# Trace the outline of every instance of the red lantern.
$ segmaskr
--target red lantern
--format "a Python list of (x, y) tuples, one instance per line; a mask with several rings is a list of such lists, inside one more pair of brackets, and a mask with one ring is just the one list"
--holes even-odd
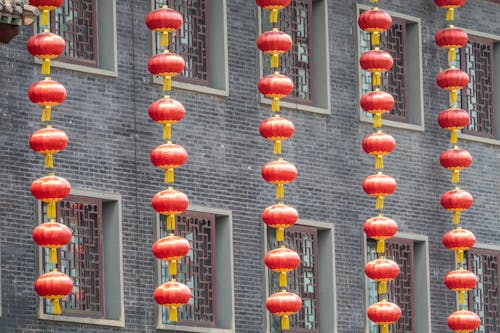
[(189, 202), (187, 196), (183, 193), (179, 191), (169, 188), (169, 189), (159, 192), (153, 197), (152, 201), (152, 205), (155, 211), (163, 215), (167, 215), (166, 224), (166, 230), (175, 230), (175, 215), (183, 213), (188, 208)]
[(31, 149), (40, 154), (45, 154), (45, 168), (53, 168), (53, 154), (57, 153), (61, 151), (66, 147), (68, 142), (68, 138), (64, 131), (58, 129), (52, 128), (50, 125), (46, 128), (36, 131), (30, 136), (29, 143)]
[(39, 178), (32, 183), (30, 189), (34, 197), (39, 200), (47, 204), (47, 210), (46, 214), (49, 219), (56, 219), (56, 208), (55, 203), (62, 200), (70, 193), (71, 189), (70, 183), (64, 178), (50, 174), (47, 176)]
[(396, 181), (392, 177), (382, 174), (380, 171), (379, 173), (369, 176), (363, 181), (362, 188), (368, 195), (376, 197), (376, 209), (383, 209), (384, 197), (390, 195), (395, 192), (397, 185)]
[(392, 68), (394, 62), (392, 56), (388, 52), (376, 49), (365, 52), (362, 54), (359, 61), (362, 68), (366, 71), (372, 73), (372, 86), (380, 86), (381, 83), (380, 78), (382, 73), (386, 72)]
[(438, 117), (438, 122), (440, 126), (444, 129), (451, 131), (450, 143), (456, 143), (458, 140), (458, 131), (464, 128), (469, 124), (470, 118), (469, 114), (464, 110), (455, 108), (451, 108), (441, 112)]
[(393, 220), (384, 216), (380, 215), (379, 216), (371, 218), (365, 221), (363, 228), (365, 233), (369, 238), (377, 240), (377, 253), (384, 253), (385, 251), (384, 240), (388, 239), (392, 237), (397, 233), (398, 229), (397, 223)]
[(175, 10), (165, 6), (164, 8), (156, 9), (148, 13), (145, 19), (145, 23), (149, 29), (155, 32), (161, 33), (160, 42), (160, 46), (168, 47), (169, 42), (168, 33), (177, 30), (182, 26), (183, 22), (183, 18), (181, 14)]
[(291, 226), (295, 224), (298, 219), (298, 213), (296, 209), (290, 206), (283, 204), (278, 204), (267, 207), (262, 214), (262, 219), (266, 225), (277, 229), (276, 234), (276, 240), (280, 242), (284, 240), (284, 229)]
[(400, 273), (400, 269), (397, 263), (391, 260), (383, 258), (379, 258), (371, 261), (365, 265), (365, 273), (367, 277), (373, 280), (378, 282), (378, 294), (387, 294), (387, 282), (395, 279)]
[(358, 26), (363, 30), (367, 32), (371, 33), (371, 45), (375, 46), (379, 45), (379, 36), (380, 32), (384, 32), (390, 28), (392, 24), (392, 19), (390, 15), (383, 11), (378, 9), (374, 9), (365, 11), (359, 15), (358, 20)]
[(179, 321), (178, 320), (177, 308), (187, 303), (191, 297), (191, 290), (185, 285), (181, 283), (174, 281), (168, 281), (157, 288), (154, 293), (154, 299), (158, 304), (169, 308), (169, 321), (174, 323)]
[(467, 44), (468, 39), (468, 35), (462, 30), (458, 28), (453, 27), (449, 27), (444, 29), (439, 30), (435, 35), (435, 41), (438, 46), (442, 48), (448, 49), (448, 61), (451, 62), (455, 61), (456, 57), (456, 49), (463, 47)]
[(440, 7), (443, 8), (447, 9), (446, 18), (447, 21), (453, 21), (454, 19), (454, 9), (463, 6), (466, 2), (468, 0), (434, 0), (435, 4)]
[(451, 314), (448, 318), (448, 327), (453, 331), (460, 333), (468, 333), (476, 330), (480, 326), (481, 320), (479, 316), (473, 312), (465, 310), (460, 310)]
[(452, 171), (452, 183), (458, 183), (459, 179), (460, 170), (467, 168), (471, 165), (472, 161), (472, 156), (468, 151), (455, 147), (454, 149), (448, 150), (444, 152), (440, 155), (440, 162), (441, 166), (451, 171)]
[(389, 325), (399, 320), (401, 316), (401, 309), (395, 304), (384, 300), (376, 303), (368, 307), (367, 314), (370, 320), (380, 326), (380, 333), (389, 333)]
[(72, 233), (70, 229), (65, 225), (60, 223), (52, 222), (49, 222), (38, 225), (33, 231), (32, 236), (34, 241), (41, 247), (49, 249), (49, 261), (52, 265), (57, 263), (57, 249), (67, 244), (71, 241)]
[(261, 136), (269, 140), (274, 142), (274, 148), (273, 150), (274, 154), (281, 154), (282, 141), (290, 138), (294, 133), (295, 128), (293, 124), (290, 120), (276, 115), (261, 122), (259, 129)]
[(185, 62), (183, 58), (177, 54), (173, 53), (165, 52), (160, 54), (157, 54), (150, 58), (148, 62), (148, 69), (150, 73), (154, 75), (163, 77), (163, 90), (167, 91), (171, 90), (171, 78), (178, 75), (182, 73), (185, 67)]
[(266, 307), (271, 314), (281, 317), (281, 327), (282, 331), (290, 329), (289, 320), (289, 316), (294, 314), (298, 312), (302, 306), (302, 299), (297, 295), (293, 293), (284, 291), (273, 294), (267, 298), (266, 303)]
[(188, 156), (186, 150), (181, 146), (168, 142), (168, 143), (158, 146), (154, 148), (150, 155), (150, 159), (152, 163), (156, 167), (160, 168), (165, 170), (165, 182), (168, 183), (174, 182), (174, 170), (182, 166), (187, 160)]
[(445, 284), (448, 289), (458, 292), (459, 298), (459, 304), (465, 304), (465, 292), (472, 289), (476, 286), (478, 281), (478, 277), (473, 273), (469, 271), (462, 269), (457, 269), (459, 270), (452, 271), (447, 274), (445, 278)]
[(258, 87), (259, 92), (268, 98), (272, 98), (272, 111), (275, 112), (280, 110), (280, 99), (285, 97), (292, 93), (294, 86), (293, 81), (287, 76), (275, 73), (264, 77), (259, 80)]
[(38, 82), (31, 85), (28, 91), (28, 96), (31, 101), (36, 104), (44, 107), (42, 115), (42, 121), (50, 121), (50, 117), (51, 107), (59, 105), (65, 101), (67, 95), (64, 86), (57, 82), (46, 78), (47, 79)]
[(48, 26), (49, 22), (49, 11), (55, 10), (55, 9), (59, 7), (63, 4), (64, 0), (29, 0), (30, 5), (37, 7), (41, 12), (40, 25), (41, 26)]
[(297, 176), (297, 169), (293, 164), (282, 159), (278, 159), (278, 160), (271, 162), (265, 164), (262, 169), (261, 173), (266, 182), (276, 185), (276, 198), (280, 199), (284, 198), (284, 185), (292, 182)]
[(270, 251), (266, 253), (264, 260), (267, 267), (274, 272), (279, 273), (279, 287), (287, 288), (287, 277), (286, 273), (291, 271), (295, 269), (299, 266), (300, 262), (300, 258), (298, 254), (293, 250), (282, 247)]
[(57, 271), (53, 271), (42, 275), (38, 277), (34, 284), (34, 287), (38, 295), (42, 297), (50, 300), (53, 306), (53, 313), (57, 315), (62, 313), (60, 305), (59, 300), (60, 299), (68, 295), (72, 292), (73, 288), (73, 282), (71, 278), (65, 274)]
[(189, 241), (182, 237), (175, 236), (171, 234), (155, 242), (152, 248), (152, 251), (156, 258), (168, 261), (168, 274), (173, 275), (177, 275), (177, 261), (187, 255), (190, 249)]
[(171, 138), (171, 125), (176, 123), (180, 121), (184, 116), (185, 112), (183, 105), (179, 102), (170, 98), (165, 97), (154, 102), (150, 105), (148, 109), (148, 113), (151, 119), (156, 122), (164, 126), (163, 136), (166, 140)]
[(260, 50), (265, 53), (271, 55), (271, 59), (270, 64), (271, 68), (276, 68), (279, 64), (279, 55), (284, 53), (290, 50), (292, 46), (293, 42), (291, 37), (287, 34), (280, 31), (274, 30), (263, 33), (259, 36), (257, 40), (257, 45)]
[(363, 139), (362, 143), (362, 147), (365, 153), (375, 156), (375, 169), (383, 169), (383, 156), (388, 154), (395, 150), (396, 145), (396, 141), (391, 135), (381, 132), (383, 131), (379, 131), (368, 135)]
[(456, 187), (455, 189), (447, 192), (442, 195), (441, 200), (441, 204), (444, 209), (449, 210), (453, 212), (453, 216), (452, 223), (455, 224), (460, 224), (460, 212), (464, 211), (470, 208), (472, 204), (473, 200), (471, 194)]
[(42, 60), (42, 68), (41, 73), (44, 75), (50, 75), (50, 60), (56, 58), (61, 55), (64, 51), (66, 46), (65, 40), (61, 37), (59, 35), (48, 32), (44, 32), (35, 35), (30, 38), (27, 43), (27, 48), (30, 54)]
[(376, 90), (367, 93), (362, 96), (360, 100), (360, 105), (362, 109), (374, 116), (374, 127), (376, 128), (382, 126), (382, 114), (388, 112), (394, 107), (395, 101), (392, 95), (386, 92)]
[(464, 251), (469, 249), (475, 245), (476, 239), (473, 233), (467, 230), (458, 227), (458, 228), (450, 231), (445, 234), (442, 238), (442, 243), (447, 249), (455, 251), (457, 263), (462, 263), (464, 259)]
[(256, 4), (261, 7), (265, 9), (270, 10), (270, 21), (271, 23), (275, 23), (277, 22), (278, 14), (278, 10), (280, 10), (286, 7), (290, 4), (291, 0), (256, 0)]
[(464, 88), (468, 85), (469, 79), (468, 74), (461, 70), (452, 67), (440, 72), (436, 78), (436, 82), (439, 87), (445, 90), (450, 91), (450, 105), (454, 106), (457, 102), (457, 90), (460, 90)]

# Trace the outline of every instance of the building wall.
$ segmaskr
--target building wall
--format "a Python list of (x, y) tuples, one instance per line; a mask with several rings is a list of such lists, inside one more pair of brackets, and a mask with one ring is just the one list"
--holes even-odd
[[(32, 287), (36, 276), (35, 245), (30, 236), (35, 224), (35, 202), (29, 191), (30, 182), (45, 174), (41, 159), (29, 149), (28, 138), (34, 130), (41, 128), (40, 109), (29, 102), (26, 92), (29, 86), (40, 79), (39, 68), (24, 47), (33, 30), (26, 27), (16, 39), (0, 48), (0, 166), (4, 175), (0, 193), (2, 220), (0, 224), (2, 305), (0, 332), (155, 332), (155, 304), (153, 300), (155, 260), (150, 250), (153, 241), (155, 214), (149, 202), (152, 196), (163, 188), (161, 172), (149, 163), (150, 150), (162, 142), (160, 127), (149, 120), (147, 113), (148, 104), (161, 96), (161, 87), (153, 83), (146, 67), (151, 48), (150, 34), (143, 22), (149, 9), (149, 1), (117, 1), (118, 76), (114, 78), (54, 68), (52, 77), (68, 89), (68, 100), (53, 111), (53, 125), (67, 132), (70, 142), (66, 150), (55, 157), (56, 172), (69, 180), (74, 188), (121, 194), (123, 202), (123, 249), (124, 257), (125, 329), (36, 320), (37, 297)], [(183, 103), (187, 111), (185, 119), (174, 127), (174, 139), (189, 151), (189, 161), (176, 175), (177, 187), (186, 193), (193, 204), (230, 210), (233, 214), (236, 332), (264, 332), (263, 290), (264, 282), (262, 209), (273, 203), (274, 188), (266, 184), (260, 176), (261, 165), (273, 158), (270, 144), (259, 136), (259, 122), (270, 114), (269, 107), (259, 104), (257, 91), (256, 6), (253, 1), (228, 1), (229, 97), (175, 90), (172, 96)], [(294, 122), (297, 133), (284, 146), (285, 157), (299, 168), (299, 179), (287, 188), (287, 202), (298, 208), (301, 218), (335, 224), (338, 333), (362, 332), (365, 323), (363, 279), (362, 222), (375, 214), (373, 201), (364, 194), (360, 185), (365, 176), (373, 173), (373, 159), (362, 152), (359, 142), (372, 130), (371, 125), (359, 122), (357, 111), (357, 79), (355, 1), (335, 1), (328, 2), (331, 87), (331, 115), (286, 110), (282, 112)], [(386, 159), (386, 172), (398, 180), (398, 191), (386, 201), (385, 214), (398, 222), (402, 231), (429, 236), (432, 328), (434, 332), (446, 332), (446, 316), (453, 311), (455, 297), (442, 283), (444, 276), (452, 267), (453, 255), (441, 245), (441, 235), (450, 228), (450, 215), (439, 206), (439, 195), (450, 189), (449, 172), (440, 167), (437, 156), (450, 145), (444, 131), (435, 123), (438, 112), (446, 107), (447, 95), (435, 87), (435, 76), (446, 63), (445, 52), (435, 46), (432, 35), (444, 25), (444, 11), (437, 9), (432, 1), (382, 0), (378, 7), (418, 17), (422, 20), (425, 132), (388, 128), (399, 144), (396, 151)], [(473, 194), (476, 203), (463, 217), (464, 226), (475, 233), (480, 243), (497, 244), (500, 239), (498, 215), (500, 150), (498, 146), (462, 140), (459, 144), (473, 154), (474, 164), (462, 175), (461, 186)], [(500, 35), (499, 5), (484, 0), (471, 1), (458, 12), (457, 23), (466, 28)]]

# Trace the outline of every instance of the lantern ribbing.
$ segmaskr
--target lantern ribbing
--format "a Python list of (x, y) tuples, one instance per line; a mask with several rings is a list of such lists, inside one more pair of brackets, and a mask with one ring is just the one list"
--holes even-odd
[[(435, 41), (438, 46), (447, 50), (448, 69), (441, 71), (436, 78), (436, 82), (439, 87), (449, 92), (449, 109), (445, 110), (439, 114), (438, 123), (444, 129), (451, 131), (450, 142), (453, 146), (440, 155), (440, 163), (442, 167), (452, 172), (451, 179), (454, 188), (441, 196), (441, 204), (443, 208), (452, 212), (452, 224), (455, 228), (444, 235), (442, 241), (446, 248), (455, 252), (455, 270), (448, 273), (444, 279), (445, 284), (447, 288), (457, 293), (457, 310), (448, 316), (448, 326), (454, 332), (467, 333), (476, 330), (480, 324), (480, 319), (478, 315), (467, 310), (467, 292), (476, 287), (479, 278), (472, 272), (466, 270), (466, 264), (464, 260), (464, 251), (469, 249), (475, 244), (475, 237), (471, 232), (463, 229), (460, 224), (460, 214), (472, 206), (473, 199), (470, 193), (464, 191), (457, 186), (460, 180), (460, 171), (469, 167), (472, 162), (471, 154), (465, 150), (458, 148), (458, 132), (469, 124), (469, 116), (466, 111), (458, 108), (458, 91), (467, 87), (469, 79), (467, 73), (455, 67), (457, 49), (463, 48), (467, 44), (468, 36), (464, 31), (449, 24), (447, 28), (439, 30), (435, 35)], [(437, 6), (447, 9), (446, 21), (454, 21), (454, 10), (465, 4), (466, 0), (433, 0)]]
[[(184, 284), (176, 281), (177, 267), (180, 260), (187, 255), (190, 249), (189, 240), (176, 235), (176, 216), (186, 211), (189, 204), (187, 196), (173, 187), (175, 169), (179, 168), (187, 161), (188, 155), (183, 147), (172, 142), (172, 125), (180, 121), (184, 116), (185, 110), (181, 103), (166, 96), (154, 102), (148, 107), (148, 113), (152, 120), (163, 126), (163, 136), (165, 143), (154, 148), (150, 155), (150, 161), (156, 167), (164, 170), (164, 181), (167, 185), (166, 189), (155, 194), (152, 200), (153, 209), (159, 214), (165, 216), (167, 236), (156, 241), (152, 247), (152, 251), (155, 257), (167, 263), (167, 274), (172, 277), (165, 283), (156, 288), (154, 295), (155, 302), (168, 309), (169, 322), (178, 323), (178, 308), (186, 304), (192, 296), (190, 288)], [(160, 52), (152, 56), (148, 63), (148, 69), (151, 74), (163, 78), (163, 90), (165, 94), (172, 89), (171, 78), (183, 72), (185, 65), (184, 59), (180, 55), (169, 52), (169, 33), (177, 30), (183, 25), (183, 18), (180, 13), (164, 4), (161, 8), (155, 9), (148, 13), (145, 19), (145, 23), (149, 29), (159, 34), (159, 44)]]
[(294, 87), (293, 82), (288, 76), (280, 74), (278, 70), (280, 65), (279, 56), (290, 50), (292, 46), (292, 38), (287, 34), (278, 30), (278, 10), (283, 9), (290, 4), (290, 0), (256, 0), (257, 5), (264, 9), (270, 10), (270, 20), (273, 27), (271, 31), (262, 33), (257, 39), (257, 47), (265, 54), (270, 55), (270, 66), (274, 73), (261, 78), (258, 84), (258, 91), (268, 98), (272, 99), (271, 105), (272, 117), (262, 121), (259, 128), (260, 135), (273, 143), (273, 154), (277, 156), (274, 161), (266, 163), (262, 169), (262, 176), (265, 181), (276, 186), (276, 204), (266, 208), (262, 214), (262, 219), (266, 225), (276, 229), (276, 237), (279, 247), (268, 251), (264, 259), (265, 265), (272, 271), (278, 274), (278, 284), (280, 291), (274, 293), (267, 298), (266, 307), (270, 313), (280, 317), (282, 331), (289, 330), (290, 326), (289, 316), (296, 314), (302, 306), (302, 299), (297, 295), (287, 291), (288, 284), (287, 273), (297, 268), (300, 264), (300, 256), (294, 251), (285, 247), (285, 229), (295, 224), (298, 218), (298, 213), (294, 208), (284, 204), (285, 196), (285, 185), (294, 181), (297, 176), (297, 169), (293, 164), (284, 160), (282, 156), (282, 142), (288, 139), (294, 134), (295, 128), (291, 121), (279, 115), (280, 109), (280, 99), (285, 97), (292, 93)]
[[(362, 142), (362, 147), (365, 153), (375, 157), (375, 167), (376, 173), (367, 177), (361, 185), (365, 193), (375, 198), (375, 208), (380, 211), (378, 216), (368, 219), (364, 224), (364, 231), (368, 237), (377, 241), (376, 251), (377, 259), (368, 262), (365, 267), (365, 275), (377, 283), (378, 302), (368, 307), (367, 312), (369, 319), (379, 325), (379, 333), (389, 333), (389, 325), (398, 321), (401, 315), (401, 309), (395, 304), (387, 301), (388, 295), (387, 283), (395, 279), (400, 271), (398, 264), (385, 258), (385, 240), (394, 236), (398, 228), (397, 223), (391, 219), (383, 216), (384, 198), (395, 192), (397, 185), (395, 179), (382, 173), (384, 166), (383, 157), (393, 152), (396, 146), (396, 141), (392, 136), (382, 131), (382, 114), (389, 112), (394, 105), (394, 99), (389, 93), (382, 91), (382, 75), (393, 67), (393, 58), (389, 53), (380, 49), (380, 34), (391, 28), (392, 20), (390, 15), (375, 7), (360, 14), (358, 21), (360, 29), (370, 34), (371, 49), (361, 55), (359, 61), (360, 67), (371, 75), (372, 90), (363, 95), (360, 100), (360, 105), (363, 110), (373, 115), (373, 126), (375, 132), (366, 136)], [(374, 4), (377, 0), (369, 0)]]

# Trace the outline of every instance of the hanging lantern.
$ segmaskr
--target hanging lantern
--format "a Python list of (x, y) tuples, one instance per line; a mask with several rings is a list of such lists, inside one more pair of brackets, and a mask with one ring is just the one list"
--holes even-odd
[(364, 270), (367, 277), (374, 281), (378, 282), (378, 294), (387, 294), (387, 282), (395, 279), (400, 273), (400, 269), (397, 263), (391, 260), (383, 258), (379, 258), (371, 261), (366, 264)]
[(385, 300), (375, 303), (368, 307), (367, 314), (370, 320), (380, 326), (380, 333), (389, 333), (389, 325), (398, 321), (401, 316), (401, 309), (395, 304)]
[(158, 304), (169, 308), (169, 321), (174, 323), (178, 322), (178, 315), (177, 308), (187, 303), (191, 297), (191, 290), (185, 285), (174, 280), (172, 280), (163, 284), (156, 289), (154, 293), (154, 299)]
[(166, 222), (166, 230), (175, 230), (175, 215), (180, 214), (187, 210), (189, 203), (187, 196), (183, 193), (179, 191), (169, 188), (169, 189), (159, 192), (153, 197), (152, 201), (152, 205), (155, 211), (163, 215), (167, 215)]
[(59, 300), (64, 297), (70, 295), (73, 289), (73, 282), (71, 278), (65, 274), (57, 271), (53, 271), (42, 275), (38, 277), (34, 284), (34, 287), (38, 295), (46, 299), (50, 300), (53, 306), (53, 313), (57, 315), (62, 313)]
[(42, 67), (41, 71), (42, 75), (50, 75), (50, 61), (60, 56), (64, 52), (66, 45), (65, 40), (61, 37), (59, 35), (48, 32), (44, 32), (35, 35), (30, 38), (27, 43), (27, 48), (30, 54), (37, 58), (42, 59)]
[(67, 95), (64, 86), (57, 82), (50, 79), (51, 78), (46, 78), (46, 79), (35, 83), (31, 85), (28, 91), (28, 96), (30, 101), (40, 106), (43, 106), (42, 121), (50, 121), (50, 117), (51, 107), (59, 105), (65, 101)]
[(155, 32), (161, 33), (160, 38), (160, 46), (164, 47), (168, 47), (169, 41), (169, 33), (179, 29), (183, 24), (183, 18), (181, 14), (177, 11), (170, 8), (166, 7), (153, 10), (148, 13), (145, 19), (145, 23), (149, 29)]
[(269, 31), (262, 34), (258, 37), (257, 41), (257, 45), (260, 50), (264, 53), (271, 55), (270, 66), (272, 68), (277, 68), (279, 65), (279, 55), (289, 51), (293, 44), (291, 36), (274, 28), (273, 31)]
[(366, 52), (362, 54), (359, 60), (360, 65), (362, 69), (368, 72), (372, 73), (372, 86), (376, 87), (381, 85), (381, 73), (385, 73), (393, 67), (394, 62), (392, 56), (388, 52), (377, 49)]
[(155, 55), (149, 59), (148, 64), (148, 69), (150, 73), (154, 75), (163, 77), (163, 90), (167, 91), (171, 90), (171, 78), (183, 72), (185, 66), (185, 62), (183, 58), (177, 54), (173, 53), (169, 53), (168, 51), (163, 53)]
[(396, 142), (394, 138), (390, 135), (382, 132), (383, 131), (379, 131), (372, 134), (367, 135), (362, 142), (362, 147), (365, 153), (375, 156), (375, 169), (383, 169), (383, 156), (384, 156), (390, 153), (394, 150), (396, 146)]
[(150, 159), (152, 163), (156, 167), (160, 168), (165, 170), (165, 183), (169, 183), (174, 182), (174, 170), (182, 166), (187, 160), (188, 156), (186, 150), (181, 146), (168, 142), (168, 143), (158, 146), (154, 148), (150, 155)]
[(72, 233), (70, 229), (65, 225), (60, 223), (54, 222), (48, 222), (38, 225), (33, 231), (32, 236), (34, 241), (41, 247), (49, 249), (49, 263), (53, 264), (57, 264), (57, 249), (69, 243), (72, 237)]
[(393, 220), (384, 216), (380, 215), (379, 216), (371, 218), (365, 221), (363, 228), (365, 233), (368, 237), (372, 239), (377, 240), (377, 245), (376, 249), (377, 253), (384, 253), (385, 251), (384, 240), (391, 238), (397, 233), (398, 229), (397, 223)]
[(461, 264), (464, 260), (464, 251), (465, 251), (473, 247), (476, 241), (476, 239), (473, 233), (459, 227), (444, 234), (442, 238), (442, 242), (445, 247), (450, 250), (455, 251), (456, 257), (456, 263)]
[(53, 154), (57, 153), (61, 151), (66, 147), (68, 142), (68, 138), (64, 131), (57, 129), (53, 128), (49, 125), (47, 128), (41, 129), (36, 131), (31, 135), (29, 140), (29, 144), (32, 150), (38, 153), (45, 155), (45, 167), (50, 169), (53, 168)]
[(436, 82), (439, 87), (450, 92), (450, 105), (455, 106), (457, 102), (457, 90), (461, 90), (467, 86), (469, 81), (469, 77), (467, 73), (459, 69), (451, 67), (439, 73), (436, 79)]
[(397, 185), (396, 181), (391, 177), (383, 174), (380, 172), (376, 174), (369, 176), (363, 181), (362, 188), (368, 195), (376, 197), (376, 209), (379, 210), (383, 209), (384, 197), (390, 195), (395, 192)]
[(383, 11), (375, 8), (365, 11), (359, 15), (358, 20), (358, 25), (362, 30), (371, 33), (371, 44), (376, 47), (380, 42), (379, 38), (379, 34), (387, 30), (391, 27), (392, 23), (392, 19), (390, 15)]
[(455, 108), (451, 108), (441, 112), (438, 117), (438, 123), (441, 128), (451, 131), (450, 143), (456, 143), (458, 139), (458, 131), (463, 129), (469, 124), (470, 118), (469, 114), (464, 110)]
[(285, 97), (291, 94), (294, 88), (293, 81), (287, 76), (276, 73), (264, 77), (259, 80), (258, 87), (259, 92), (268, 98), (272, 99), (272, 111), (275, 112), (280, 110), (280, 99)]
[(148, 113), (151, 119), (156, 122), (164, 126), (163, 135), (164, 139), (171, 139), (171, 125), (177, 123), (183, 118), (185, 114), (185, 110), (182, 104), (177, 101), (167, 97), (154, 101), (148, 108)]
[(283, 247), (279, 247), (281, 248), (274, 249), (268, 252), (265, 256), (264, 261), (267, 267), (274, 272), (279, 273), (279, 287), (286, 288), (287, 286), (287, 277), (286, 273), (291, 271), (297, 268), (300, 264), (300, 258), (298, 254), (294, 251), (290, 249)]
[(435, 41), (438, 46), (442, 48), (448, 49), (448, 62), (452, 62), (456, 60), (456, 49), (464, 47), (467, 43), (468, 39), (468, 34), (461, 29), (451, 26), (444, 29), (439, 30), (435, 35)]
[(41, 14), (40, 19), (40, 26), (48, 26), (49, 24), (49, 12), (56, 9), (62, 5), (64, 1), (65, 0), (29, 0), (29, 4), (36, 7), (40, 10)]
[(256, 0), (256, 4), (261, 7), (265, 9), (270, 10), (270, 22), (272, 23), (276, 23), (278, 18), (278, 10), (280, 10), (286, 7), (290, 4), (291, 0)]
[(171, 234), (155, 242), (151, 250), (157, 259), (168, 261), (168, 274), (173, 275), (177, 275), (177, 261), (187, 255), (190, 249), (189, 241), (182, 237), (175, 236)]
[(294, 314), (298, 312), (302, 306), (302, 300), (299, 296), (295, 294), (290, 292), (283, 291), (273, 294), (267, 298), (266, 303), (266, 307), (271, 314), (281, 317), (281, 327), (282, 331), (290, 329), (289, 320), (289, 316)]
[(395, 101), (392, 95), (386, 92), (376, 90), (367, 93), (362, 96), (360, 100), (360, 105), (362, 109), (369, 113), (373, 115), (374, 119), (374, 127), (377, 128), (382, 126), (382, 114), (388, 112), (394, 107)]
[(60, 201), (70, 194), (71, 188), (70, 183), (65, 179), (61, 177), (56, 176), (53, 174), (49, 174), (48, 176), (42, 177), (35, 180), (31, 185), (30, 189), (34, 197), (39, 200), (47, 204), (47, 210), (46, 214), (49, 219), (56, 219), (56, 207), (55, 203)]
[(298, 213), (296, 209), (290, 206), (285, 205), (280, 203), (275, 205), (270, 206), (265, 209), (262, 214), (262, 219), (267, 226), (278, 229), (276, 231), (276, 240), (280, 242), (284, 241), (284, 229), (293, 225), (297, 222), (298, 218)]
[(459, 270), (452, 271), (447, 274), (444, 281), (448, 289), (458, 292), (458, 303), (462, 305), (466, 303), (465, 292), (475, 288), (478, 282), (478, 277), (474, 273), (467, 270), (461, 269), (457, 269)]
[(481, 320), (479, 316), (473, 312), (465, 310), (460, 310), (451, 314), (448, 318), (448, 327), (453, 331), (460, 333), (467, 333), (475, 331), (481, 324)]
[(274, 154), (281, 154), (282, 141), (289, 139), (294, 133), (295, 128), (292, 122), (285, 118), (276, 115), (261, 122), (259, 129), (261, 135), (268, 140), (274, 142), (274, 148), (273, 150)]
[(261, 174), (265, 181), (272, 184), (276, 185), (276, 199), (284, 199), (284, 185), (292, 182), (297, 176), (297, 170), (295, 166), (291, 163), (283, 160), (281, 158), (275, 161), (267, 163), (263, 166)]
[(458, 149), (458, 147), (454, 147), (453, 149), (443, 152), (440, 156), (440, 162), (441, 166), (451, 171), (452, 171), (452, 183), (456, 183), (460, 181), (459, 180), (460, 170), (466, 169), (470, 166), (472, 162), (472, 158), (471, 154), (467, 151), (462, 149)]
[(434, 0), (434, 3), (439, 7), (447, 9), (446, 18), (447, 21), (453, 21), (454, 19), (454, 9), (463, 6), (466, 2), (468, 0)]
[(449, 210), (453, 212), (453, 216), (452, 223), (455, 224), (460, 224), (460, 213), (470, 208), (472, 204), (473, 200), (472, 195), (469, 193), (458, 188), (458, 187), (453, 190), (447, 192), (442, 195), (441, 200), (441, 204), (444, 209)]

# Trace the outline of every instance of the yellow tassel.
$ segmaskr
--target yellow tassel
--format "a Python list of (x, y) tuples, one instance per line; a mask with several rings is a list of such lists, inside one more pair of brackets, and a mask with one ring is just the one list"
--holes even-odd
[(459, 305), (464, 305), (465, 303), (466, 294), (465, 291), (458, 291), (458, 301)]
[(284, 241), (284, 228), (277, 228), (276, 231), (276, 239), (279, 243), (280, 242)]
[(171, 89), (171, 84), (172, 78), (169, 76), (164, 76), (163, 79), (163, 91), (170, 91)]
[(165, 175), (164, 182), (167, 183), (173, 183), (174, 181), (174, 170), (173, 168), (169, 168), (165, 170)]
[(280, 111), (280, 99), (278, 98), (273, 98), (272, 103), (272, 112), (275, 112)]
[(281, 328), (284, 332), (284, 330), (288, 330), (290, 329), (289, 318), (287, 315), (283, 315), (285, 316), (281, 316)]
[(277, 23), (278, 17), (278, 10), (276, 9), (272, 9), (270, 12), (270, 22), (273, 23)]
[(380, 33), (378, 32), (372, 32), (371, 35), (371, 42), (372, 46), (378, 46), (380, 43), (380, 37), (379, 39)]
[(384, 197), (380, 196), (377, 196), (376, 199), (376, 209), (379, 210), (383, 209), (384, 205)]
[(169, 321), (174, 323), (177, 322), (178, 322), (178, 318), (177, 307), (173, 306), (171, 307), (169, 307)]
[(62, 312), (60, 304), (59, 299), (51, 299), (51, 302), (53, 306), (53, 314), (58, 315), (62, 314)]
[(457, 102), (457, 91), (455, 90), (451, 90), (450, 93), (450, 105), (452, 106), (456, 106)]
[(378, 240), (377, 243), (376, 248), (376, 252), (379, 253), (384, 253), (385, 251), (385, 244), (384, 240)]
[(270, 67), (273, 68), (277, 68), (279, 65), (279, 55), (277, 54), (272, 54), (270, 60)]
[(42, 111), (42, 115), (41, 120), (43, 122), (49, 122), (51, 119), (51, 106), (45, 106)]
[(462, 250), (456, 250), (455, 253), (455, 258), (456, 264), (462, 264), (464, 260), (464, 251)]
[(454, 21), (454, 8), (448, 8), (446, 15), (446, 21)]
[(460, 224), (460, 212), (458, 211), (454, 211), (453, 214), (452, 220), (452, 224)]
[(377, 87), (375, 86), (380, 86), (381, 82), (381, 73), (379, 72), (375, 72), (373, 73), (372, 74), (372, 86)]
[(177, 273), (177, 262), (176, 260), (172, 260), (168, 262), (168, 274), (172, 275), (176, 275)]
[(448, 51), (448, 62), (451, 63), (455, 61), (456, 59), (456, 49), (454, 48), (450, 48)]
[(276, 198), (279, 199), (285, 198), (284, 197), (284, 185), (282, 184), (277, 184), (276, 187)]
[(41, 72), (42, 75), (50, 75), (50, 59), (43, 59), (42, 63)]
[(381, 113), (377, 113), (373, 115), (374, 122), (373, 123), (373, 127), (376, 128), (382, 127), (382, 117)]
[(56, 206), (54, 202), (48, 202), (46, 205), (46, 209), (47, 213), (46, 214), (49, 219), (55, 219), (56, 217)]
[(458, 142), (458, 130), (455, 130), (455, 129), (451, 131), (450, 139), (450, 143), (452, 143), (453, 144)]
[(282, 153), (282, 142), (279, 140), (275, 141), (274, 140), (273, 154), (278, 155)]
[(384, 165), (383, 164), (383, 155), (376, 155), (375, 160), (375, 168), (378, 169), (383, 169)]
[(370, 0), (371, 3), (376, 3), (379, 1), (377, 0)]
[(167, 230), (175, 230), (175, 215), (171, 214), (168, 214), (166, 220), (166, 226)]
[(53, 154), (51, 153), (47, 153), (45, 156), (45, 168), (50, 169), (52, 169), (54, 167), (53, 160)]
[(378, 284), (378, 293), (379, 295), (386, 294), (387, 292), (387, 282), (385, 281), (380, 281)]
[(380, 327), (380, 333), (389, 333), (389, 326), (386, 324), (382, 325)]
[(452, 171), (452, 175), (451, 182), (453, 183), (457, 183), (459, 182), (460, 172), (459, 170), (454, 170)]
[(50, 248), (49, 251), (49, 263), (52, 264), (57, 264), (58, 261), (57, 250), (56, 248)]
[(40, 17), (40, 26), (48, 26), (49, 24), (49, 11), (47, 10), (43, 10)]
[(171, 124), (166, 124), (164, 125), (163, 126), (163, 137), (166, 141), (167, 140), (171, 139)]
[(162, 32), (160, 36), (160, 46), (163, 47), (168, 48), (169, 44), (169, 36), (168, 32)]
[(280, 272), (279, 277), (279, 287), (287, 288), (287, 276), (286, 272)]

